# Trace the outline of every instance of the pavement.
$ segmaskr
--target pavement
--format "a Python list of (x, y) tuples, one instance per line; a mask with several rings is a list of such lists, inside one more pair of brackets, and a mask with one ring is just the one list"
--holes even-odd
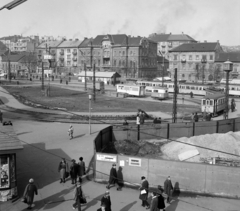
[[(58, 165), (62, 157), (66, 158), (69, 164), (71, 159), (77, 159), (82, 155), (89, 170), (88, 175), (85, 179), (82, 187), (87, 199), (88, 203), (82, 206), (82, 210), (96, 211), (100, 206), (100, 200), (106, 190), (105, 185), (94, 182), (91, 177), (94, 158), (94, 146), (93, 141), (99, 131), (108, 125), (92, 125), (92, 132), (90, 136), (89, 131), (89, 125), (80, 124), (72, 124), (74, 128), (74, 139), (70, 140), (67, 132), (69, 127), (69, 123), (26, 121), (19, 120), (12, 117), (13, 126), (20, 140), (22, 141), (24, 149), (17, 153), (17, 172), (19, 196), (22, 196), (24, 189), (30, 178), (34, 178), (36, 184), (40, 193), (35, 197), (33, 210), (41, 210), (61, 211), (72, 210), (73, 198), (73, 191), (74, 187), (69, 180), (63, 184), (59, 183)], [(235, 211), (240, 210), (240, 200), (202, 196), (195, 194), (186, 194), (182, 193), (179, 195), (175, 195), (172, 203), (167, 205), (166, 211)], [(118, 191), (113, 187), (110, 192), (112, 203), (112, 211), (139, 211), (144, 210), (139, 199), (139, 191), (131, 188), (123, 188), (122, 191)], [(12, 202), (0, 202), (0, 211), (26, 211), (27, 205), (23, 203), (19, 199)], [(8, 94), (2, 92), (1, 97), (8, 106), (12, 106), (16, 108), (37, 110), (21, 104)], [(0, 91), (4, 91), (1, 87)], [(38, 112), (42, 110), (37, 109)], [(138, 184), (140, 181), (136, 181)]]

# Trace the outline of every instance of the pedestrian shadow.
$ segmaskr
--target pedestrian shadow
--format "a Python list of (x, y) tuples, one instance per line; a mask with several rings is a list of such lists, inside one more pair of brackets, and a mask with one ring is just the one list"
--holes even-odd
[(167, 206), (165, 210), (168, 211), (176, 211), (178, 206), (179, 199), (178, 198), (180, 194), (179, 182), (176, 182), (174, 186), (174, 191), (172, 195), (171, 205), (170, 203), (168, 207)]
[(124, 186), (124, 179), (122, 171), (122, 167), (120, 166), (118, 169), (117, 173), (118, 183), (121, 188)]
[(86, 134), (81, 134), (77, 136), (72, 137), (74, 138), (72, 139), (76, 139), (84, 136)]
[(137, 203), (137, 201), (135, 201), (127, 205), (120, 210), (118, 211), (129, 211), (133, 205)]
[(18, 136), (30, 133), (32, 133), (32, 131), (30, 131), (26, 132), (28, 131), (24, 132), (18, 133), (16, 135)]
[[(81, 205), (84, 206), (85, 206), (82, 210), (82, 211), (89, 210), (91, 210), (89, 208), (96, 205), (97, 204), (99, 203), (97, 202), (101, 202), (101, 200), (104, 195), (105, 194), (102, 194), (94, 198), (85, 205)], [(100, 208), (100, 203), (99, 206)]]
[(36, 201), (34, 208), (35, 209), (39, 210), (41, 209), (46, 210), (50, 210), (62, 203), (68, 201), (73, 201), (73, 203), (74, 203), (73, 199), (66, 199), (63, 197), (71, 192), (73, 192), (73, 189), (76, 187), (74, 186), (71, 187), (67, 189), (62, 190), (62, 191), (48, 197), (38, 201)]

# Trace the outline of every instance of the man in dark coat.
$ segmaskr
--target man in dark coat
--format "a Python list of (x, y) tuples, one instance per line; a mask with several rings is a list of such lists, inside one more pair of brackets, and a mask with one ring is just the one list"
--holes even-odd
[(159, 211), (158, 206), (158, 197), (156, 193), (154, 192), (151, 194), (152, 198), (150, 206), (150, 211)]
[(72, 182), (72, 184), (76, 184), (77, 180), (78, 170), (78, 165), (76, 163), (75, 159), (72, 159), (72, 164), (70, 166), (70, 174)]
[(166, 195), (167, 193), (167, 203), (170, 203), (170, 200), (172, 199), (170, 199), (172, 195), (172, 192), (173, 188), (170, 176), (167, 176), (169, 177), (165, 180), (164, 185), (164, 191)]
[(165, 211), (165, 205), (164, 196), (163, 198), (162, 193), (163, 191), (161, 186), (158, 186), (158, 190), (157, 194), (158, 198), (158, 208), (159, 210), (163, 209), (163, 211)]
[(32, 209), (32, 206), (31, 208), (34, 198), (34, 194), (37, 195), (38, 195), (38, 193), (37, 188), (35, 184), (34, 183), (33, 185), (34, 181), (35, 180), (31, 179), (30, 178), (29, 183), (26, 187), (23, 195), (23, 198), (24, 196), (27, 200), (28, 208), (26, 209)]
[(101, 202), (101, 206), (105, 206), (105, 211), (111, 211), (111, 202), (110, 195), (109, 191), (106, 191), (104, 196), (102, 197)]
[(115, 186), (116, 183), (117, 185), (117, 190), (120, 190), (120, 187), (118, 183), (117, 173), (116, 168), (116, 164), (113, 164), (111, 169), (110, 172), (109, 181), (107, 186), (105, 187), (108, 189), (110, 189), (111, 186)]
[(140, 192), (140, 194), (139, 199), (142, 200), (142, 206), (145, 207), (146, 205), (146, 209), (149, 209), (149, 204), (147, 200), (148, 200), (148, 194), (149, 184), (145, 177), (143, 175), (141, 178), (142, 182), (141, 180), (141, 187), (139, 188)]
[(80, 179), (82, 176), (86, 174), (85, 163), (83, 160), (83, 157), (80, 157), (79, 159), (78, 166), (78, 170), (79, 182), (80, 180)]

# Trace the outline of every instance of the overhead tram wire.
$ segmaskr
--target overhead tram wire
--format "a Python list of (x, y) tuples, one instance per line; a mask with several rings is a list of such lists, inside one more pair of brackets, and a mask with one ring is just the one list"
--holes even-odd
[[(140, 130), (140, 133), (145, 135), (149, 135), (157, 138), (161, 138), (169, 140), (175, 142), (191, 146), (198, 147), (204, 149), (205, 149), (216, 152), (229, 155), (237, 157), (240, 157), (240, 155), (238, 155), (226, 152), (219, 150), (212, 149), (210, 148), (197, 145), (184, 142), (168, 138), (161, 136), (156, 135), (144, 132)], [(112, 126), (123, 128), (125, 128), (124, 126), (120, 125), (113, 124), (105, 122), (105, 121), (97, 119), (93, 119), (96, 121), (100, 122), (104, 124), (108, 124)], [(85, 116), (79, 115), (77, 114), (69, 111), (61, 110), (62, 111), (66, 113), (72, 114), (78, 116), (83, 117)], [(133, 130), (135, 129), (128, 129), (131, 131), (137, 132), (137, 129)], [(5, 93), (12, 96), (12, 95), (6, 92), (0, 91), (1, 92)], [(88, 118), (89, 117), (85, 117), (87, 121)], [(95, 132), (101, 132), (99, 131), (101, 130), (97, 131)]]

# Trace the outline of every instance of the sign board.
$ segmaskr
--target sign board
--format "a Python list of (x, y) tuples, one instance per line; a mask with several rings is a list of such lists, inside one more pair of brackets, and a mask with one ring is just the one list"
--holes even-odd
[(196, 149), (192, 150), (190, 150), (182, 153), (178, 155), (180, 161), (183, 161), (195, 156), (199, 154), (199, 151)]
[(107, 155), (97, 154), (97, 160), (103, 161), (116, 162), (117, 162), (117, 156)]
[(129, 166), (134, 166), (141, 167), (141, 159), (135, 158), (129, 158)]
[(124, 160), (120, 160), (120, 164), (119, 165), (121, 166), (125, 166), (125, 161)]
[(52, 59), (52, 55), (44, 55), (44, 60), (48, 60)]

